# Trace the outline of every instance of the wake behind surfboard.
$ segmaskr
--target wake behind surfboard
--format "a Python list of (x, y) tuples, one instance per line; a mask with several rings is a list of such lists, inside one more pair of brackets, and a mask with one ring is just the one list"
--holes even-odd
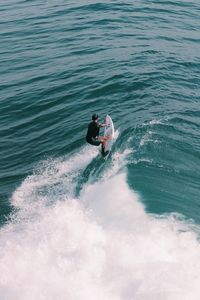
[(104, 137), (108, 139), (106, 141), (102, 147), (101, 152), (103, 157), (107, 156), (110, 152), (112, 147), (114, 135), (114, 125), (112, 119), (108, 114), (105, 119), (105, 122), (107, 126), (104, 129)]

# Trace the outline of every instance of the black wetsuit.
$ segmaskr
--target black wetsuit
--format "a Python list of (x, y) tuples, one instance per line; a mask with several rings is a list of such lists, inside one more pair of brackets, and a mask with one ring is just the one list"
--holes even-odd
[(99, 136), (99, 133), (100, 127), (98, 123), (94, 121), (93, 121), (88, 125), (88, 129), (86, 137), (86, 141), (92, 145), (97, 146), (98, 146), (102, 143), (97, 139), (97, 136)]

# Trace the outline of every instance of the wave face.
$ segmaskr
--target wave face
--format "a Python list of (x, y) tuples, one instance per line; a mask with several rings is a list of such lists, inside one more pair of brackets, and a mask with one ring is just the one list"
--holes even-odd
[[(97, 168), (93, 163), (98, 158), (96, 150), (91, 152), (84, 148), (73, 156), (52, 162), (46, 162), (32, 175), (25, 179), (12, 196), (13, 205), (18, 209), (10, 223), (3, 227), (0, 236), (0, 291), (2, 299), (131, 299), (197, 299), (200, 295), (199, 287), (200, 273), (200, 244), (198, 240), (199, 228), (186, 221), (177, 215), (159, 216), (146, 213), (137, 193), (133, 192), (128, 186), (125, 171), (121, 165), (126, 159), (128, 153), (117, 153), (110, 162), (109, 168), (100, 171), (101, 165)], [(89, 166), (91, 172), (101, 173), (100, 179), (96, 182), (92, 182), (92, 178), (87, 178), (84, 183), (80, 176), (77, 181), (76, 173), (83, 174)]]
[[(130, 0), (100, 1), (92, 0), (70, 1), (43, 1), (1, 0), (0, 11), (1, 28), (0, 35), (0, 138), (0, 299), (10, 300), (45, 299), (59, 299), (75, 300), (79, 299), (140, 300), (199, 300), (199, 238), (200, 126), (199, 97), (200, 93), (199, 0), (165, 1)], [(104, 162), (97, 149), (84, 144), (87, 127), (93, 113), (99, 113), (101, 122), (107, 113), (112, 116), (116, 129), (116, 137), (110, 157)]]

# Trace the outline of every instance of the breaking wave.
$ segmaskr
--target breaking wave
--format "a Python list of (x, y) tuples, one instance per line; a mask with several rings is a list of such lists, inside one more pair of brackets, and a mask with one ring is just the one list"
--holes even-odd
[(0, 230), (0, 289), (1, 299), (19, 300), (46, 299), (50, 300), (61, 299), (73, 300), (84, 299), (110, 300), (173, 299), (187, 300), (199, 299), (200, 295), (199, 285), (200, 277), (200, 245), (198, 239), (198, 228), (193, 228), (191, 224), (179, 216), (175, 215), (161, 216), (152, 215), (147, 213), (138, 194), (131, 190), (126, 181), (126, 164), (130, 151), (116, 152), (106, 162), (101, 158), (97, 149), (86, 147), (71, 156), (45, 162), (38, 166), (32, 175), (26, 178), (14, 193), (11, 200), (17, 211), (10, 222)]

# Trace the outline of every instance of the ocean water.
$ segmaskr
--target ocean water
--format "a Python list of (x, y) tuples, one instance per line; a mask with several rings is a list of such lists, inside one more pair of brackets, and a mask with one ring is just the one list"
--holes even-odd
[[(58, 300), (91, 300), (200, 300), (200, 292), (200, 140), (200, 0), (165, 1), (129, 0), (102, 1), (90, 0), (75, 1), (53, 0), (40, 1), (2, 0), (0, 6), (0, 166), (0, 300)], [(99, 148), (88, 145), (85, 141), (87, 126), (93, 113), (98, 113), (102, 122), (106, 114), (112, 115), (116, 132), (111, 154), (106, 161), (101, 156)]]

